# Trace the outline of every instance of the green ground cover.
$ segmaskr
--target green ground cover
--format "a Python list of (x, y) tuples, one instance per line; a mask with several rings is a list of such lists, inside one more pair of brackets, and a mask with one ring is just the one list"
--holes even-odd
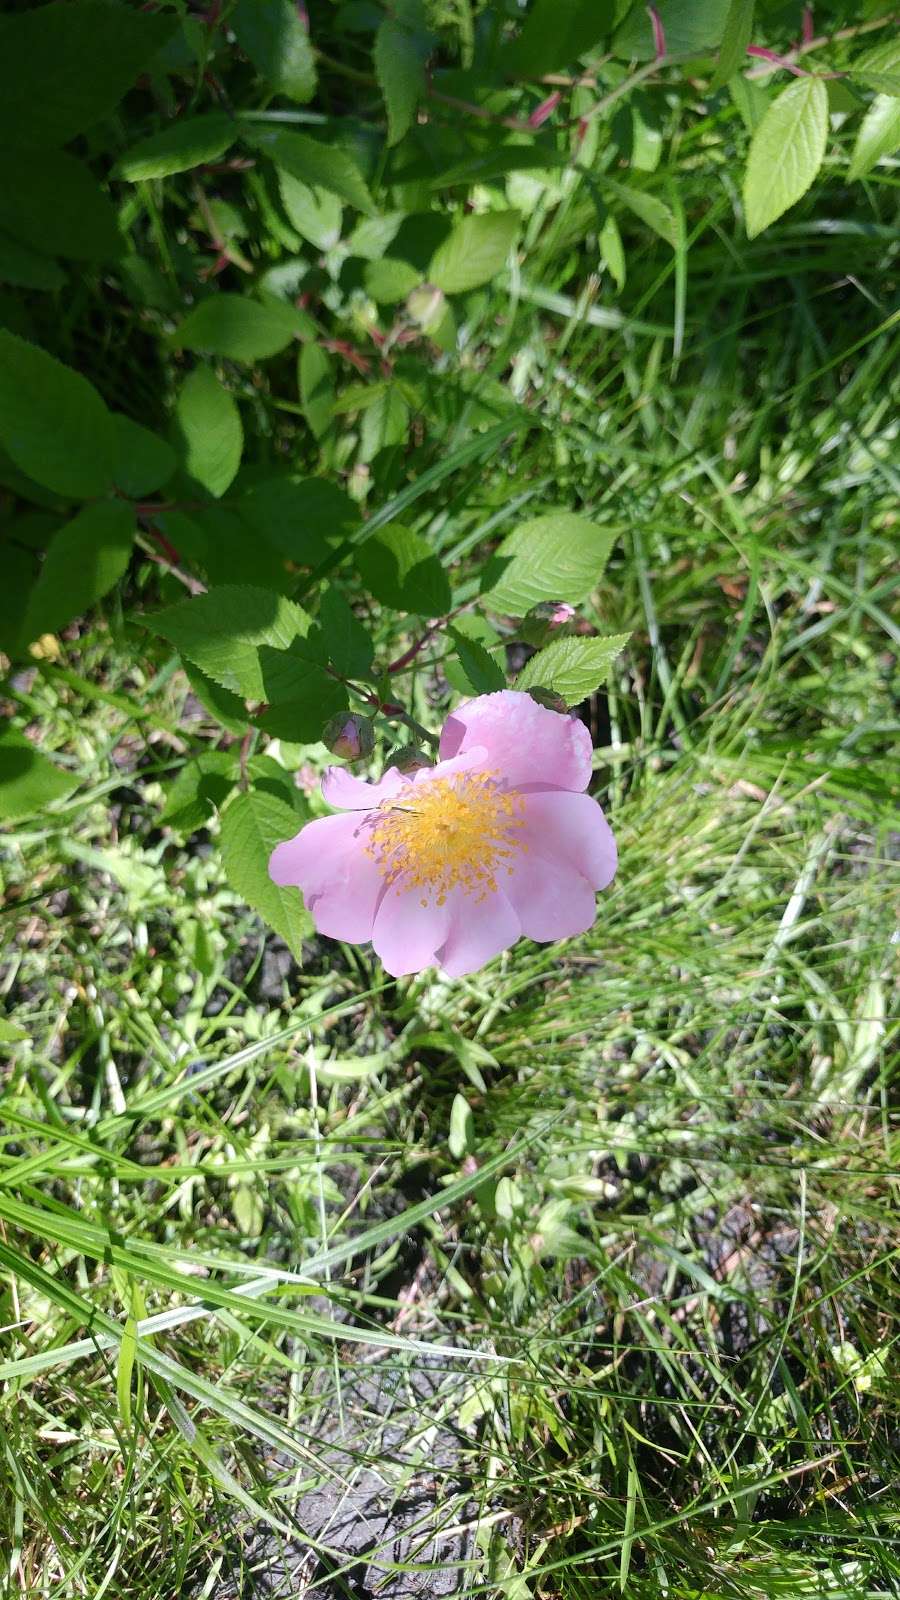
[[(293, 232), (258, 168), (228, 167), (206, 146), (201, 169), (112, 189), (131, 243), (123, 265), (73, 269), (72, 292), (10, 281), (3, 322), (87, 376), (113, 408), (184, 446), (184, 379), (205, 370), (240, 409), (246, 449), (240, 495), (208, 503), (217, 462), (189, 456), (208, 493), (197, 511), (181, 477), (142, 515), (131, 564), (83, 615), (9, 650), (2, 694), (13, 730), (65, 774), (57, 797), (17, 792), (4, 844), (0, 1141), (0, 1548), (8, 1593), (31, 1597), (486, 1595), (514, 1599), (885, 1596), (900, 1592), (897, 1396), (896, 861), (896, 164), (847, 183), (857, 123), (833, 123), (821, 179), (809, 198), (753, 240), (744, 228), (739, 185), (760, 79), (733, 93), (681, 58), (636, 85), (613, 168), (642, 198), (616, 204), (625, 280), (587, 175), (577, 166), (517, 171), (487, 148), (474, 206), (515, 206), (523, 220), (514, 266), (450, 300), (455, 328), (402, 345), (389, 387), (379, 364), (406, 298), (321, 262), (361, 221), (309, 188), (321, 212)], [(315, 562), (259, 536), (251, 501), (274, 467), (321, 480), (373, 516), (392, 505), (440, 561), (464, 616), (475, 616), (484, 561), (523, 519), (558, 507), (582, 512), (610, 534), (609, 562), (580, 611), (593, 630), (630, 638), (582, 710), (595, 739), (595, 786), (616, 831), (622, 864), (590, 934), (558, 947), (522, 943), (472, 978), (387, 978), (370, 953), (293, 930), (302, 961), (248, 903), (222, 857), (220, 809), (242, 778), (301, 820), (320, 811), (316, 779), (329, 756), (317, 735), (289, 740), (238, 718), (147, 620), (198, 585), (235, 581), (296, 594)], [(260, 284), (317, 326), (298, 351), (189, 366), (172, 333), (222, 251), (216, 296)], [(440, 629), (390, 682), (413, 720), (434, 732), (466, 686), (465, 657)], [(306, 118), (384, 117), (370, 60), (336, 30)], [(404, 205), (442, 217), (460, 198), (447, 178), (460, 98), (521, 121), (550, 85), (517, 88), (510, 103), (452, 81), (430, 109), (445, 138), (442, 185)], [(4, 570), (26, 584), (59, 505), (5, 472)], [(346, 593), (385, 662), (421, 636), (415, 615), (370, 594), (355, 572)], [(251, 62), (212, 27), (211, 62), (238, 105), (267, 113)], [(461, 3), (441, 16), (443, 47), (467, 67), (488, 8)], [(117, 153), (152, 132), (155, 85), (115, 113)], [(512, 625), (493, 617), (496, 658), (514, 674), (525, 656)], [(820, 25), (831, 36), (879, 21), (833, 9)], [(379, 716), (377, 765), (403, 728)], [(784, 49), (795, 21), (777, 15), (765, 37)], [(565, 87), (577, 120), (596, 89)]]

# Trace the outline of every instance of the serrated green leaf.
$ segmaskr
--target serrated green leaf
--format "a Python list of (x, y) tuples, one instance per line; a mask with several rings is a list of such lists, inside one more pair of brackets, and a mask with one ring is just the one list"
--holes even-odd
[(113, 205), (87, 166), (66, 152), (51, 150), (31, 151), (0, 148), (0, 192), (3, 196), (2, 217), (4, 229), (27, 246), (43, 255), (98, 262), (112, 259), (121, 254), (124, 244)]
[(423, 538), (401, 524), (391, 523), (372, 535), (357, 547), (355, 554), (357, 568), (364, 584), (381, 604), (422, 616), (442, 616), (449, 610), (451, 602), (450, 585), (441, 564)]
[(602, 576), (615, 536), (614, 532), (574, 513), (559, 511), (528, 520), (513, 531), (487, 563), (482, 578), (483, 591), (493, 610), (523, 615), (534, 605), (544, 600), (557, 600), (578, 604), (590, 594)]
[(243, 446), (243, 430), (237, 403), (208, 367), (200, 365), (185, 379), (176, 404), (175, 416), (184, 470), (215, 497), (221, 496), (231, 484), (239, 468)]
[(900, 146), (900, 97), (879, 93), (869, 107), (858, 131), (847, 175), (849, 181), (855, 181), (868, 174), (883, 157), (893, 154)]
[(791, 83), (773, 101), (752, 137), (744, 181), (743, 193), (747, 233), (750, 238), (756, 237), (799, 200), (812, 184), (824, 157), (828, 128), (828, 99), (825, 83), (818, 79), (804, 78)]
[(297, 961), (301, 959), (302, 941), (313, 929), (312, 919), (303, 908), (299, 890), (279, 888), (269, 877), (268, 863), (275, 846), (298, 833), (296, 813), (285, 803), (269, 793), (251, 790), (236, 795), (223, 812), (221, 822), (221, 845), (224, 869), (230, 885), (284, 940)]
[(0, 145), (18, 144), (44, 148), (64, 144), (109, 113), (155, 54), (174, 33), (178, 22), (174, 15), (153, 14), (103, 0), (80, 0), (76, 7), (67, 0), (54, 0), (49, 4), (0, 19)]
[(506, 266), (510, 251), (517, 236), (521, 220), (518, 211), (507, 210), (466, 216), (455, 224), (449, 236), (434, 252), (426, 275), (428, 280), (448, 294), (468, 292), (493, 279)]
[(238, 775), (236, 756), (226, 751), (206, 750), (184, 764), (168, 787), (166, 805), (159, 819), (161, 825), (170, 827), (185, 837), (205, 825), (216, 810), (221, 809)]
[(283, 350), (301, 331), (294, 308), (275, 300), (259, 301), (235, 294), (223, 293), (204, 299), (190, 311), (170, 337), (172, 346), (247, 362), (269, 359)]
[(487, 694), (506, 687), (506, 676), (500, 665), (478, 640), (467, 636), (454, 626), (447, 630), (454, 643), (461, 668), (473, 694)]
[(193, 663), (188, 660), (183, 663), (186, 677), (195, 696), (209, 713), (227, 729), (236, 734), (243, 734), (249, 725), (249, 717), (243, 702), (239, 696), (221, 686), (206, 675)]
[(370, 215), (375, 214), (375, 207), (359, 169), (345, 150), (319, 141), (305, 134), (268, 128), (261, 129), (251, 124), (243, 124), (243, 136), (245, 141), (267, 156), (275, 165), (314, 188), (319, 187), (337, 195), (348, 204)]
[(324, 592), (319, 609), (319, 621), (322, 628), (329, 659), (334, 667), (345, 676), (353, 678), (366, 677), (372, 668), (374, 648), (371, 638), (356, 616), (343, 594), (331, 584)]
[(894, 36), (874, 46), (850, 64), (849, 75), (851, 79), (858, 80), (878, 92), (896, 97), (900, 95), (900, 38)]
[(316, 66), (308, 31), (293, 0), (239, 0), (229, 18), (239, 44), (271, 88), (298, 103), (305, 103), (312, 99), (316, 88)]
[(424, 65), (428, 54), (429, 40), (416, 30), (393, 17), (386, 17), (378, 28), (373, 53), (375, 72), (385, 103), (388, 120), (388, 147), (396, 145), (407, 133), (413, 122), (417, 105), (424, 93), (425, 85)]
[(264, 655), (263, 664), (271, 705), (256, 719), (259, 728), (270, 735), (291, 743), (306, 744), (318, 742), (321, 738), (327, 722), (349, 706), (347, 691), (340, 681), (301, 655), (284, 652), (286, 659), (277, 660), (273, 651), (267, 661)]
[(596, 690), (605, 680), (612, 663), (630, 638), (630, 633), (597, 638), (569, 637), (555, 640), (529, 660), (514, 684), (517, 690), (542, 687), (556, 692), (568, 705), (576, 705)]
[(115, 442), (115, 462), (112, 476), (117, 487), (129, 496), (138, 497), (151, 493), (164, 485), (174, 472), (176, 464), (175, 454), (167, 442), (140, 424), (120, 414), (113, 414), (112, 419)]
[(35, 585), (30, 594), (22, 624), (22, 641), (27, 644), (45, 633), (53, 633), (89, 609), (112, 588), (126, 570), (130, 559), (135, 530), (134, 508), (122, 501), (106, 500), (87, 505), (54, 536)]
[(716, 70), (711, 85), (712, 92), (722, 87), (739, 71), (746, 59), (747, 47), (751, 42), (755, 4), (755, 0), (731, 0), (724, 27)]
[(285, 211), (292, 225), (302, 237), (324, 251), (332, 248), (340, 239), (342, 219), (342, 205), (338, 196), (320, 187), (312, 187), (284, 169), (277, 169), (279, 188)]
[(62, 770), (35, 749), (30, 742), (11, 731), (0, 734), (0, 818), (7, 821), (42, 812), (48, 805), (70, 793), (79, 781), (75, 775)]
[(287, 598), (272, 591), (246, 586), (224, 585), (145, 618), (144, 623), (153, 632), (167, 639), (215, 683), (247, 700), (266, 701), (268, 697), (260, 652), (265, 646), (272, 652), (285, 652), (296, 640), (305, 638), (312, 624), (309, 615)]
[(156, 179), (188, 171), (200, 165), (219, 160), (239, 135), (239, 130), (234, 119), (218, 112), (204, 115), (184, 118), (133, 145), (119, 159), (114, 170), (114, 175), (133, 182)]
[(6, 331), (0, 331), (0, 441), (17, 467), (43, 487), (68, 498), (87, 498), (105, 493), (111, 486), (115, 455), (115, 433), (112, 419), (97, 391), (84, 377), (68, 368), (41, 349)]

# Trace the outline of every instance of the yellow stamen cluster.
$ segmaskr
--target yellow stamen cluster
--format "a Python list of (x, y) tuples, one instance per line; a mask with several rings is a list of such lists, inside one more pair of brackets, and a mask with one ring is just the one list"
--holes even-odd
[(465, 772), (416, 784), (409, 783), (392, 798), (381, 803), (366, 825), (368, 836), (365, 853), (378, 862), (389, 886), (402, 881), (403, 888), (423, 890), (421, 905), (443, 905), (450, 890), (459, 886), (479, 902), (498, 889), (498, 872), (512, 872), (511, 857), (528, 847), (516, 837), (524, 822), (524, 803), (520, 795), (502, 790), (498, 772)]

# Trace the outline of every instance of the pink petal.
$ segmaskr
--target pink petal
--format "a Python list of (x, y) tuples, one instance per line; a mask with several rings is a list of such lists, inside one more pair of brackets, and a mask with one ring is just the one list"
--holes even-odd
[(482, 768), (489, 761), (488, 752), (483, 745), (471, 745), (465, 752), (453, 758), (438, 761), (435, 766), (418, 769), (410, 775), (413, 782), (417, 785), (427, 784), (432, 781), (447, 778), (457, 774)]
[(566, 861), (541, 855), (535, 848), (517, 856), (513, 872), (504, 879), (504, 890), (519, 916), (524, 936), (540, 942), (550, 942), (579, 935), (592, 926), (596, 915), (596, 895), (594, 889), (584, 876)]
[(383, 877), (375, 861), (365, 854), (365, 835), (360, 832), (361, 819), (351, 813), (327, 817), (310, 822), (292, 839), (276, 846), (269, 861), (269, 875), (279, 886), (294, 886), (302, 891), (306, 908), (312, 916), (318, 933), (358, 943), (371, 939), (378, 897), (383, 888)]
[(372, 935), (374, 949), (389, 974), (399, 976), (417, 972), (436, 964), (436, 953), (446, 938), (451, 920), (448, 905), (438, 906), (429, 899), (427, 905), (422, 905), (423, 893), (421, 888), (409, 890), (395, 887), (387, 891), (379, 905)]
[(519, 915), (501, 888), (480, 900), (457, 889), (447, 898), (450, 911), (450, 927), (445, 943), (438, 952), (439, 965), (448, 976), (457, 977), (476, 971), (517, 941), (523, 931)]
[(378, 782), (373, 783), (353, 775), (345, 768), (330, 765), (324, 772), (321, 786), (323, 797), (329, 805), (342, 810), (364, 810), (374, 808), (379, 802), (395, 793), (406, 780), (396, 767), (389, 768)]
[(592, 774), (592, 746), (589, 732), (581, 722), (539, 705), (525, 692), (506, 690), (481, 696), (457, 708), (446, 721), (440, 740), (441, 760), (459, 755), (478, 743), (487, 747), (489, 768), (499, 768), (509, 788), (544, 783), (575, 792), (585, 790)]
[(575, 794), (561, 790), (547, 793), (526, 793), (523, 797), (525, 809), (522, 839), (541, 857), (575, 869), (596, 891), (607, 887), (616, 874), (617, 852), (614, 836), (597, 801), (585, 794)]

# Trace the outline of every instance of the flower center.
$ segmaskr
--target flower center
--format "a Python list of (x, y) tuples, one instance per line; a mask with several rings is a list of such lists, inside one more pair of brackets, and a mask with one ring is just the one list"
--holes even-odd
[(517, 835), (524, 822), (524, 803), (520, 795), (502, 790), (498, 772), (465, 773), (417, 784), (410, 783), (389, 800), (383, 800), (368, 822), (366, 853), (378, 863), (389, 887), (402, 878), (404, 888), (423, 890), (422, 906), (428, 906), (430, 896), (441, 906), (452, 888), (459, 887), (479, 901), (498, 889), (497, 874), (514, 870), (509, 863), (514, 854), (527, 848)]

